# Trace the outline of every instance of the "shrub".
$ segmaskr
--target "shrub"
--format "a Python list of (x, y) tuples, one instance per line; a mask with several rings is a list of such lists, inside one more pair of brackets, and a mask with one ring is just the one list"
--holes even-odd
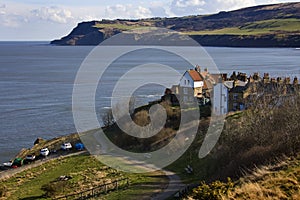
[(228, 192), (234, 188), (234, 184), (231, 180), (229, 177), (227, 183), (222, 182), (218, 181), (213, 182), (209, 184), (207, 184), (204, 182), (201, 183), (201, 185), (194, 189), (193, 190), (193, 198), (201, 200), (213, 200), (222, 199), (222, 196), (224, 196), (228, 194)]
[(56, 182), (51, 182), (42, 186), (41, 189), (42, 190), (45, 192), (45, 196), (48, 197), (54, 197), (54, 196), (63, 194), (66, 188), (68, 187), (69, 183), (68, 181), (54, 181)]

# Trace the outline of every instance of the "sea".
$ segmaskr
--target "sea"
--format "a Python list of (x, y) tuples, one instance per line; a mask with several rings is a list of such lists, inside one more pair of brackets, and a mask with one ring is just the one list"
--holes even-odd
[[(38, 137), (48, 139), (76, 132), (72, 110), (72, 94), (77, 73), (95, 47), (89, 46), (53, 46), (46, 42), (0, 42), (0, 164), (11, 159), (23, 148), (31, 148)], [(278, 76), (285, 77), (289, 76), (292, 80), (297, 75), (300, 79), (300, 49), (290, 48), (236, 48), (214, 47), (204, 47), (204, 49), (222, 73), (244, 72), (249, 75), (258, 72), (262, 75), (268, 72), (273, 78)], [(175, 55), (155, 50), (155, 48), (148, 48), (142, 51), (135, 52), (126, 56), (122, 55), (111, 63), (111, 68), (103, 73), (98, 84), (95, 100), (96, 111), (109, 108), (111, 104), (112, 91), (118, 80), (127, 72), (138, 64), (153, 63), (160, 60), (162, 64), (172, 67), (182, 74), (196, 64), (205, 67), (201, 63), (189, 63)], [(138, 87), (134, 94), (136, 107), (160, 98), (165, 88), (160, 85), (153, 83)], [(164, 77), (170, 76), (167, 71), (155, 72), (149, 65), (146, 70), (137, 72), (137, 79), (142, 80), (146, 73), (152, 77), (154, 83), (157, 76)], [(198, 50), (192, 47), (188, 51), (195, 53)], [(101, 56), (98, 64), (101, 65)]]

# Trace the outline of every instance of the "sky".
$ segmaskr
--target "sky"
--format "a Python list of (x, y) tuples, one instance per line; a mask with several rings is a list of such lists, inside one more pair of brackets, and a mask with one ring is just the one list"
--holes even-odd
[(298, 2), (294, 0), (159, 0), (143, 0), (139, 1), (133, 0), (111, 0), (107, 1), (101, 0), (0, 0), (0, 41), (48, 41), (60, 38), (66, 35), (80, 22), (93, 20), (125, 18), (126, 19), (134, 19), (154, 17), (168, 17), (207, 14), (212, 14), (221, 11), (227, 11), (250, 6), (265, 4), (289, 2)]

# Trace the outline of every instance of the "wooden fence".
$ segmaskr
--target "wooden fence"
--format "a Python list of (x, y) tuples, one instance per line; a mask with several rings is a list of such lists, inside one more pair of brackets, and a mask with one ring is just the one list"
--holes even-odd
[(110, 183), (106, 183), (87, 190), (76, 193), (71, 194), (59, 197), (53, 199), (60, 200), (64, 200), (62, 199), (71, 200), (69, 199), (76, 200), (83, 200), (98, 197), (102, 194), (105, 194), (111, 191), (117, 190), (123, 188), (127, 188), (129, 185), (129, 179), (127, 178), (121, 178), (123, 179), (119, 179), (115, 180)]

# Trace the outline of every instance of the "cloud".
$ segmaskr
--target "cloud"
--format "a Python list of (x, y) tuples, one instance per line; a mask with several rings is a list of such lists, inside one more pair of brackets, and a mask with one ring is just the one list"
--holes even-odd
[(73, 17), (71, 11), (66, 9), (57, 7), (56, 6), (52, 6), (50, 7), (42, 7), (38, 9), (31, 10), (31, 13), (33, 17), (39, 20), (49, 21), (51, 22), (60, 23), (64, 24), (69, 22), (69, 20), (73, 19)]
[(107, 6), (105, 10), (105, 16), (108, 18), (113, 18), (111, 19), (120, 18), (133, 18), (137, 19), (142, 18), (147, 18), (152, 16), (152, 14), (151, 10), (142, 6), (134, 6), (131, 4), (121, 5), (123, 4), (118, 4), (111, 6)]
[(1, 11), (0, 14), (0, 24), (3, 26), (7, 27), (16, 28), (23, 24), (24, 22), (25, 24), (28, 20), (27, 18), (20, 15), (14, 14), (8, 14), (4, 11)]
[(170, 15), (167, 12), (168, 8), (166, 4), (164, 2), (158, 1), (152, 1), (154, 2), (150, 2), (149, 6), (149, 10), (151, 11), (153, 17), (165, 17)]
[(176, 0), (172, 2), (174, 3), (176, 7), (180, 8), (184, 8), (196, 6), (201, 6), (205, 5), (205, 1), (203, 0)]
[(170, 8), (171, 12), (178, 16), (187, 15), (208, 14), (210, 14), (221, 11), (226, 11), (240, 8), (250, 6), (256, 5), (256, 1), (254, 0), (243, 0), (245, 1), (237, 0), (186, 0), (188, 1), (180, 0), (173, 0), (171, 3)]
[(0, 4), (0, 25), (5, 27), (16, 28), (20, 26), (22, 24), (27, 22), (28, 20), (28, 18), (27, 17), (22, 15), (15, 12), (9, 12), (9, 10), (7, 10), (7, 8), (6, 4), (2, 4), (1, 6)]

